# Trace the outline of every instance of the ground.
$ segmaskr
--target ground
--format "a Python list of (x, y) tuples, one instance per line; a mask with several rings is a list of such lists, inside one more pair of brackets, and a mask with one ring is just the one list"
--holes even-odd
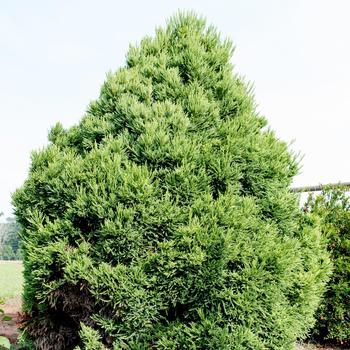
[[(0, 317), (0, 336), (6, 336), (13, 343), (15, 342), (18, 336), (17, 323), (19, 320), (19, 313), (21, 310), (21, 296), (23, 280), (22, 275), (22, 263), (18, 261), (0, 261), (0, 299), (3, 299), (5, 302), (0, 308), (3, 309), (4, 313), (12, 317), (12, 321), (4, 321)], [(318, 347), (314, 345), (301, 344), (296, 347), (296, 350), (339, 350), (341, 349), (334, 347)], [(349, 350), (349, 348), (343, 348), (340, 350)]]
[(0, 261), (0, 300), (2, 300), (6, 303), (0, 306), (6, 315), (13, 318), (9, 321), (4, 321), (2, 316), (0, 316), (0, 336), (5, 336), (10, 339), (11, 342), (15, 342), (18, 336), (17, 325), (19, 318), (19, 313), (21, 309), (21, 295), (23, 279), (22, 276), (22, 263), (18, 261)]
[(296, 350), (350, 350), (349, 348), (346, 348), (330, 347), (317, 346), (313, 344), (299, 344), (298, 346), (297, 344)]
[(11, 342), (11, 343), (15, 343), (17, 339), (18, 335), (17, 324), (19, 320), (19, 312), (21, 308), (20, 301), (19, 297), (15, 298), (7, 299), (4, 305), (1, 306), (1, 307), (6, 315), (11, 317), (12, 319), (10, 321), (6, 321), (0, 320), (0, 335), (3, 336), (7, 337)]

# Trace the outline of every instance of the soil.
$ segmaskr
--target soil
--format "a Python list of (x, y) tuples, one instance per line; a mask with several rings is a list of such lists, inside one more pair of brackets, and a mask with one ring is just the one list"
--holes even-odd
[(5, 321), (1, 318), (4, 316), (0, 316), (0, 336), (4, 336), (8, 338), (12, 342), (10, 343), (15, 343), (19, 334), (17, 328), (17, 324), (19, 321), (19, 313), (21, 309), (21, 302), (19, 298), (14, 298), (6, 301), (6, 303), (0, 306), (0, 308), (4, 310), (4, 314), (13, 318), (9, 321)]
[(327, 347), (321, 346), (317, 346), (313, 345), (309, 346), (308, 345), (304, 347), (301, 346), (295, 350), (350, 350), (349, 348), (341, 348), (334, 346), (325, 346)]
[(346, 348), (344, 347), (340, 348), (336, 346), (331, 345), (327, 346), (323, 345), (307, 344), (298, 344), (295, 350), (350, 350), (347, 346)]

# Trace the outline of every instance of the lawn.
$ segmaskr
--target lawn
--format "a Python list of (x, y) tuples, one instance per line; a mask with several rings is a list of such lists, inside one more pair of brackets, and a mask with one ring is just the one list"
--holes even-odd
[(0, 299), (5, 299), (21, 296), (22, 290), (23, 279), (22, 274), (22, 270), (23, 266), (21, 261), (0, 261)]

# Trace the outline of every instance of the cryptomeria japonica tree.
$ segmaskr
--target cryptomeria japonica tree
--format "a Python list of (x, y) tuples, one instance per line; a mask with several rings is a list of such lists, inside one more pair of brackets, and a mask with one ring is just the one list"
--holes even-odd
[(292, 349), (295, 340), (308, 332), (329, 270), (328, 258), (313, 216), (301, 221), (297, 197), (287, 190), (298, 168), (296, 159), (267, 126), (266, 120), (257, 113), (250, 87), (233, 71), (230, 61), (233, 50), (230, 41), (220, 39), (218, 32), (193, 14), (178, 14), (169, 21), (165, 29), (157, 29), (155, 38), (145, 37), (138, 47), (130, 47), (125, 66), (107, 77), (98, 99), (91, 103), (79, 124), (65, 130), (59, 123), (50, 131), (48, 147), (33, 153), (29, 177), (13, 197), (17, 216), (23, 228), (21, 236), (24, 247), (25, 280), (23, 329), (25, 339), (38, 349)]
[(309, 196), (308, 200), (305, 205), (305, 212), (318, 215), (321, 219), (321, 230), (327, 239), (327, 244), (333, 264), (333, 272), (324, 299), (316, 313), (317, 322), (312, 335), (319, 341), (328, 341), (345, 345), (350, 344), (350, 198), (347, 192), (347, 189), (340, 186), (330, 187), (325, 188), (319, 196)]

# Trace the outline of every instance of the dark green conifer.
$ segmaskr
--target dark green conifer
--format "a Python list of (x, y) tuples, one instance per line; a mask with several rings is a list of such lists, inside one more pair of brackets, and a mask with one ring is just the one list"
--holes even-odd
[(333, 265), (333, 272), (324, 298), (316, 314), (317, 322), (313, 333), (313, 337), (322, 342), (326, 341), (343, 345), (350, 345), (350, 196), (346, 193), (348, 189), (338, 186), (325, 188), (322, 193), (315, 197), (310, 196), (305, 206), (306, 211), (320, 216), (321, 220), (321, 230), (327, 239), (327, 244)]
[(230, 42), (221, 40), (217, 31), (193, 14), (179, 14), (170, 20), (166, 28), (157, 30), (154, 38), (146, 37), (138, 47), (130, 47), (124, 67), (108, 77), (97, 100), (90, 104), (86, 114), (78, 125), (66, 130), (59, 124), (49, 133), (50, 144), (44, 149), (33, 153), (30, 174), (24, 186), (13, 195), (17, 216), (23, 227), (25, 274), (24, 306), (27, 317), (24, 324), (24, 336), (38, 349), (253, 349), (292, 349), (296, 339), (305, 335), (313, 322), (313, 313), (318, 304), (328, 271), (328, 260), (317, 226), (300, 224), (297, 198), (287, 190), (297, 170), (297, 162), (284, 143), (266, 126), (266, 121), (256, 110), (251, 90), (233, 70), (230, 61), (233, 49)]

